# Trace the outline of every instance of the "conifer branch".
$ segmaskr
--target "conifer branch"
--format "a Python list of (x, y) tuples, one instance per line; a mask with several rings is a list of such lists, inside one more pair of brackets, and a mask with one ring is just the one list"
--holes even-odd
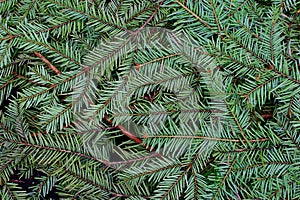
[[(255, 0), (235, 1), (201, 0), (153, 0), (149, 1), (135, 0), (87, 0), (47, 0), (43, 1), (29, 0), (11, 1), (1, 0), (0, 41), (0, 152), (0, 195), (2, 199), (60, 198), (81, 199), (87, 198), (96, 199), (198, 199), (257, 199), (286, 197), (294, 199), (300, 196), (299, 181), (300, 128), (299, 123), (300, 110), (299, 77), (299, 3), (295, 0), (277, 1)], [(121, 120), (141, 126), (142, 132), (136, 133), (122, 124)], [(225, 120), (217, 124), (215, 114)], [(81, 118), (76, 119), (78, 110)]]
[(180, 0), (175, 0), (175, 2), (181, 6), (188, 12), (191, 14), (202, 23), (207, 27), (210, 29), (212, 29), (212, 27), (205, 21), (199, 16), (191, 10), (186, 6), (179, 1)]
[(266, 138), (250, 139), (239, 139), (221, 138), (216, 138), (204, 136), (200, 136), (194, 135), (196, 136), (180, 135), (174, 135), (170, 136), (162, 135), (156, 136), (144, 135), (143, 137), (144, 139), (149, 138), (175, 138), (192, 139), (199, 139), (215, 141), (231, 142), (240, 143), (245, 143), (249, 142), (252, 143), (270, 141), (270, 138)]
[(15, 80), (17, 76), (15, 75), (13, 76), (6, 82), (2, 85), (0, 85), (0, 90), (1, 90), (11, 83)]
[(273, 192), (268, 198), (268, 199), (272, 199), (272, 197), (275, 197), (278, 193), (278, 192), (286, 187), (291, 187), (289, 186), (295, 183), (294, 181), (291, 181), (286, 184), (282, 186), (278, 189)]
[(118, 197), (130, 197), (127, 195), (117, 193), (106, 187), (98, 184), (89, 179), (86, 179), (86, 178), (79, 175), (68, 169), (64, 169), (66, 170), (66, 172), (80, 180), (81, 180), (87, 183), (88, 184), (98, 187), (100, 189), (110, 193), (115, 196)]
[(294, 163), (290, 162), (266, 162), (264, 163), (260, 163), (253, 165), (247, 166), (243, 168), (241, 168), (233, 169), (232, 172), (242, 171), (248, 169), (260, 167), (268, 165), (290, 165)]
[(37, 52), (34, 52), (34, 54), (38, 57), (51, 69), (57, 74), (61, 74), (61, 72), (49, 61), (41, 54)]
[[(113, 127), (121, 131), (123, 134), (136, 143), (142, 145), (144, 147), (146, 147), (146, 145), (142, 143), (144, 142), (138, 137), (137, 136), (126, 129), (121, 125), (118, 125)], [(108, 116), (106, 113), (104, 116), (104, 121), (105, 121), (112, 125), (112, 120), (109, 120)], [(150, 150), (149, 146), (147, 149), (148, 150)]]
[(223, 177), (222, 181), (218, 186), (218, 188), (212, 199), (213, 200), (215, 200), (220, 192), (221, 191), (221, 187), (224, 185), (227, 178), (230, 173), (231, 173), (234, 166), (237, 160), (236, 158), (230, 165), (227, 171), (226, 172), (225, 176)]
[(158, 6), (157, 6), (155, 10), (152, 14), (147, 20), (137, 31), (138, 32), (142, 30), (153, 18), (155, 16), (159, 9), (162, 5), (164, 2), (164, 0), (161, 0), (161, 1)]

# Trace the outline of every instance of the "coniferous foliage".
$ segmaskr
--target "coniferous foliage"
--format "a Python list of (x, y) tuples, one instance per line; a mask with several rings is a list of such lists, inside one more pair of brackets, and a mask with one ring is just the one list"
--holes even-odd
[(109, 0), (0, 0), (0, 191), (0, 199), (210, 199), (300, 199), (300, 3), (295, 0), (199, 0)]

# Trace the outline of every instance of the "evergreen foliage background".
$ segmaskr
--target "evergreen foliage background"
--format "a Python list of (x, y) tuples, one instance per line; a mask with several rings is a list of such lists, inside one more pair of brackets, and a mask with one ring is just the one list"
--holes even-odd
[[(158, 1), (126, 0), (0, 0), (0, 145), (0, 199), (201, 199), (300, 199), (300, 21), (300, 3), (295, 0), (200, 0), (164, 0)], [(123, 40), (116, 40), (115, 44), (121, 46), (117, 51), (105, 45), (112, 37), (146, 31), (150, 27), (174, 30), (188, 40), (198, 50), (214, 59), (216, 72), (210, 72), (214, 78), (222, 78), (223, 86), (208, 88), (202, 71), (193, 66), (192, 61), (198, 59), (191, 49), (185, 48), (183, 52), (178, 52), (168, 46), (158, 48), (148, 45), (146, 51), (126, 51), (122, 46)], [(192, 86), (195, 105), (176, 100), (174, 92), (187, 83)], [(222, 104), (212, 104), (214, 96), (207, 90), (213, 88), (225, 94)], [(134, 121), (142, 127), (134, 136), (122, 122)], [(221, 110), (224, 121), (216, 126), (213, 110)], [(159, 75), (157, 71), (161, 65), (171, 67), (169, 73)], [(84, 110), (84, 116), (73, 115), (80, 110)], [(158, 75), (147, 79), (147, 74)], [(94, 76), (86, 82), (89, 73)], [(186, 59), (183, 55), (189, 55), (192, 60)], [(91, 115), (97, 119), (89, 122)], [(207, 62), (205, 55), (202, 62)]]

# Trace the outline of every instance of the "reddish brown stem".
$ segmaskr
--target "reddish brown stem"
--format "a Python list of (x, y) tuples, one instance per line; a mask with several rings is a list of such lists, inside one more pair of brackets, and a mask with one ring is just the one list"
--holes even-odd
[(0, 86), (0, 91), (2, 89), (15, 80), (16, 76), (14, 75), (13, 77), (4, 84)]
[(57, 74), (61, 74), (61, 72), (49, 61), (41, 54), (37, 52), (34, 52), (34, 54), (38, 57), (46, 64), (47, 64), (47, 66), (51, 69)]
[(263, 119), (272, 119), (273, 118), (273, 114), (271, 113), (265, 113), (267, 114), (263, 114), (261, 115)]
[(135, 142), (139, 144), (143, 144), (141, 145), (146, 146), (141, 142), (143, 141), (132, 133), (127, 130), (122, 126), (121, 125), (117, 125), (116, 128), (120, 130), (123, 134)]
[(146, 27), (146, 26), (153, 18), (157, 13), (160, 8), (164, 2), (164, 0), (162, 0), (156, 8), (155, 10), (145, 23), (139, 28), (137, 32), (138, 32)]
[[(138, 137), (129, 131), (125, 129), (122, 125), (118, 125), (114, 127), (119, 130), (126, 136), (133, 141), (138, 144), (140, 144), (148, 150), (150, 151), (150, 150), (149, 146), (148, 149), (144, 143), (143, 145), (143, 141)], [(112, 124), (112, 120), (109, 120), (108, 116), (106, 113), (104, 116), (104, 120), (110, 124)], [(155, 151), (154, 149), (153, 151)]]
[(22, 180), (12, 179), (10, 179), (9, 182), (17, 183), (21, 183), (24, 184), (26, 182)]

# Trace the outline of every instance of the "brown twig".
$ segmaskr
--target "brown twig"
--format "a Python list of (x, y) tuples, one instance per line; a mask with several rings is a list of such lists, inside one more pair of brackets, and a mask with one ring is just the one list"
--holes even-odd
[(57, 74), (61, 74), (61, 72), (48, 60), (41, 54), (37, 52), (34, 52), (34, 54), (38, 57), (46, 64), (47, 64), (47, 66), (51, 69)]
[(143, 144), (142, 145), (145, 146), (145, 143), (144, 145), (141, 139), (136, 136), (132, 133), (127, 130), (122, 126), (121, 125), (117, 125), (116, 128), (120, 130), (123, 134), (135, 142), (139, 144)]
[(8, 85), (16, 79), (16, 75), (15, 75), (11, 78), (9, 79), (11, 80), (9, 80), (2, 85), (0, 85), (0, 90), (7, 86)]
[(9, 182), (15, 183), (19, 183), (23, 184), (27, 183), (23, 180), (14, 179), (10, 179)]
[(164, 0), (162, 0), (156, 8), (154, 12), (152, 14), (143, 25), (139, 28), (137, 32), (138, 32), (146, 27), (146, 26), (154, 17), (157, 13), (160, 8), (164, 2)]
[[(125, 129), (122, 125), (118, 125), (113, 128), (115, 128), (119, 130), (126, 136), (133, 141), (138, 144), (140, 144), (148, 150), (151, 151), (150, 147), (146, 147), (146, 146), (141, 139), (129, 131)], [(109, 122), (107, 123), (112, 124), (112, 120), (109, 120), (108, 116), (106, 113), (104, 116), (104, 121)], [(151, 150), (153, 151), (155, 151), (155, 149)]]
[[(139, 144), (142, 144), (143, 143), (141, 139), (136, 136), (132, 133), (127, 130), (122, 126), (121, 125), (117, 125), (116, 127), (115, 125), (115, 128), (120, 130), (123, 134), (135, 142)], [(109, 120), (108, 116), (106, 113), (104, 116), (104, 121), (109, 122), (107, 123), (112, 124), (112, 120)]]
[(263, 119), (272, 119), (273, 117), (273, 113), (266, 113), (261, 115)]

